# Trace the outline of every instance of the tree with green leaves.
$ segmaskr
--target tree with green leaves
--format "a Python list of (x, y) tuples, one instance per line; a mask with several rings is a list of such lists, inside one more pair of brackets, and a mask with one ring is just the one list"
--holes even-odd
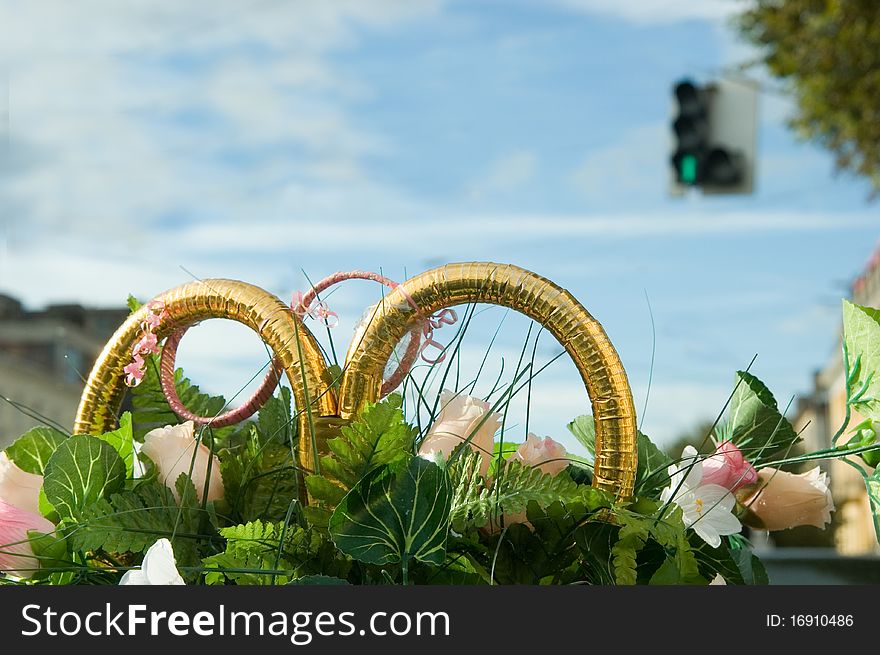
[(738, 19), (739, 32), (762, 49), (762, 59), (771, 73), (785, 81), (796, 98), (798, 109), (790, 124), (805, 138), (819, 142), (835, 154), (837, 166), (869, 178), (874, 188), (874, 197), (880, 192), (880, 4), (875, 0), (751, 0), (751, 6)]

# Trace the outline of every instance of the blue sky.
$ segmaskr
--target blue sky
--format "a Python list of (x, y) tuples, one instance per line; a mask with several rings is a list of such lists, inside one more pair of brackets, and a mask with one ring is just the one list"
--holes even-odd
[[(877, 243), (877, 218), (864, 181), (833, 175), (832, 157), (814, 145), (800, 143), (784, 124), (793, 106), (757, 68), (748, 75), (761, 84), (758, 182), (751, 197), (666, 197), (671, 84), (685, 75), (705, 82), (756, 56), (727, 24), (736, 2), (675, 0), (444, 1), (302, 2), (93, 2), (75, 8), (64, 2), (0, 2), (0, 70), (9, 117), (8, 142), (0, 177), (0, 289), (35, 307), (51, 301), (116, 305), (130, 292), (145, 298), (195, 277), (235, 277), (260, 285), (285, 299), (311, 279), (348, 268), (380, 269), (397, 279), (448, 261), (489, 260), (519, 264), (566, 286), (602, 322), (623, 358), (641, 411), (650, 369), (652, 338), (646, 295), (653, 309), (657, 344), (651, 396), (643, 428), (662, 441), (721, 408), (736, 371), (758, 353), (755, 369), (784, 404), (833, 353), (841, 297)], [(209, 323), (193, 331), (181, 347), (183, 364), (202, 386), (228, 393), (249, 377), (261, 353), (255, 338), (233, 327)], [(561, 361), (542, 374), (533, 401), (531, 429), (560, 437), (568, 420), (588, 407), (572, 365)], [(356, 282), (330, 299), (343, 320), (333, 339), (343, 344), (355, 320), (380, 291)], [(494, 364), (518, 354), (525, 322), (508, 318), (492, 356)], [(483, 313), (466, 346), (476, 362), (503, 311)]]

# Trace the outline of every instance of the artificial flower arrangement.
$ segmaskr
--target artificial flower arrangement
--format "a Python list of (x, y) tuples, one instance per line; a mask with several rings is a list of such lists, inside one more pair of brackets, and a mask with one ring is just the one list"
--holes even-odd
[[(174, 290), (143, 306), (133, 303), (133, 316), (118, 332), (91, 374), (72, 436), (49, 425), (29, 430), (0, 455), (0, 583), (26, 584), (763, 584), (768, 576), (742, 533), (744, 525), (774, 531), (809, 524), (824, 529), (834, 508), (826, 476), (818, 467), (798, 474), (782, 469), (821, 459), (841, 458), (863, 474), (880, 534), (880, 472), (873, 470), (880, 452), (874, 421), (880, 419), (880, 310), (844, 303), (847, 420), (826, 450), (793, 456), (799, 438), (764, 384), (748, 371), (739, 371), (726, 410), (708, 436), (705, 455), (689, 445), (679, 457), (669, 457), (638, 430), (614, 432), (629, 419), (625, 395), (593, 398), (593, 414), (576, 417), (567, 427), (590, 455), (577, 458), (552, 438), (529, 434), (522, 443), (509, 442), (502, 427), (503, 398), (492, 403), (459, 390), (444, 390), (436, 397), (415, 396), (431, 413), (424, 426), (406, 419), (412, 405), (379, 376), (359, 399), (342, 368), (310, 374), (308, 319), (330, 322), (334, 316), (316, 296), (321, 283), (286, 310), (236, 283), (211, 280), (208, 302), (192, 303), (192, 289)], [(586, 312), (570, 332), (554, 327), (558, 306), (569, 300), (555, 294), (545, 316), (539, 310), (543, 279), (513, 267), (490, 269), (490, 283), (529, 292), (520, 306), (486, 289), (485, 272), (444, 268), (394, 288), (359, 331), (345, 368), (357, 369), (361, 356), (374, 368), (387, 362), (376, 343), (390, 351), (409, 333), (403, 364), (435, 342), (432, 330), (454, 321), (454, 314), (429, 314), (450, 300), (437, 290), (449, 284), (456, 304), (486, 300), (511, 305), (542, 321), (576, 358), (581, 336), (600, 346), (605, 335)], [(218, 314), (251, 324), (276, 353), (266, 384), (243, 409), (260, 411), (245, 421), (241, 410), (226, 413), (226, 400), (201, 393), (172, 362), (181, 333), (195, 321)], [(130, 387), (132, 410), (115, 416), (125, 378)], [(293, 385), (268, 396), (281, 371), (287, 371)], [(601, 374), (586, 368), (592, 398), (602, 386)], [(481, 280), (469, 296), (455, 278)], [(601, 346), (589, 352), (606, 355), (612, 366), (617, 354)], [(846, 434), (852, 411), (865, 419)], [(225, 298), (222, 312), (211, 298)], [(369, 333), (377, 322), (379, 343)], [(441, 366), (444, 348), (431, 364)], [(339, 403), (329, 413), (321, 403)]]

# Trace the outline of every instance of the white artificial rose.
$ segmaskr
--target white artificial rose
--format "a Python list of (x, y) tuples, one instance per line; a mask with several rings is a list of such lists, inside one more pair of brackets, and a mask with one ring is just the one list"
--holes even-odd
[(181, 474), (185, 474), (192, 480), (200, 503), (203, 499), (206, 483), (208, 479), (207, 501), (222, 499), (224, 492), (219, 460), (211, 450), (194, 437), (194, 425), (191, 420), (182, 424), (155, 429), (147, 433), (141, 450), (157, 467), (160, 480), (171, 489), (176, 499), (180, 500), (175, 484)]

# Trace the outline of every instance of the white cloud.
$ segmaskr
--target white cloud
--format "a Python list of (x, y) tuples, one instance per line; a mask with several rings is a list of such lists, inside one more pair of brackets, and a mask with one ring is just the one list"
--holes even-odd
[(478, 200), (484, 197), (513, 190), (531, 181), (534, 176), (537, 162), (534, 153), (526, 151), (515, 151), (500, 158), (493, 163), (484, 177), (473, 184), (469, 191), (469, 197)]
[(572, 186), (590, 203), (629, 202), (638, 197), (652, 201), (662, 198), (665, 191), (663, 172), (667, 170), (664, 157), (668, 157), (671, 146), (668, 123), (639, 126), (626, 132), (612, 144), (588, 153), (581, 165), (572, 173), (570, 180)]
[(339, 183), (362, 179), (361, 158), (385, 149), (382, 140), (360, 128), (347, 110), (348, 105), (370, 95), (369, 89), (337, 72), (327, 61), (327, 54), (354, 44), (363, 29), (382, 30), (433, 15), (439, 5), (435, 0), (362, 2), (351, 0), (330, 3), (311, 1), (240, 3), (231, 0), (186, 2), (139, 0), (124, 3), (102, 0), (73, 3), (39, 1), (0, 4), (0, 72), (10, 83), (10, 158), (14, 167), (0, 179), (0, 215), (6, 224), (26, 225), (30, 235), (48, 227), (53, 235), (146, 229), (173, 216), (219, 217), (248, 216), (256, 204), (293, 180)]
[(725, 19), (742, 8), (742, 3), (738, 0), (628, 0), (624, 1), (614, 0), (556, 0), (559, 4), (574, 10), (597, 14), (603, 14), (640, 24), (670, 23), (688, 20), (704, 20), (717, 21)]

